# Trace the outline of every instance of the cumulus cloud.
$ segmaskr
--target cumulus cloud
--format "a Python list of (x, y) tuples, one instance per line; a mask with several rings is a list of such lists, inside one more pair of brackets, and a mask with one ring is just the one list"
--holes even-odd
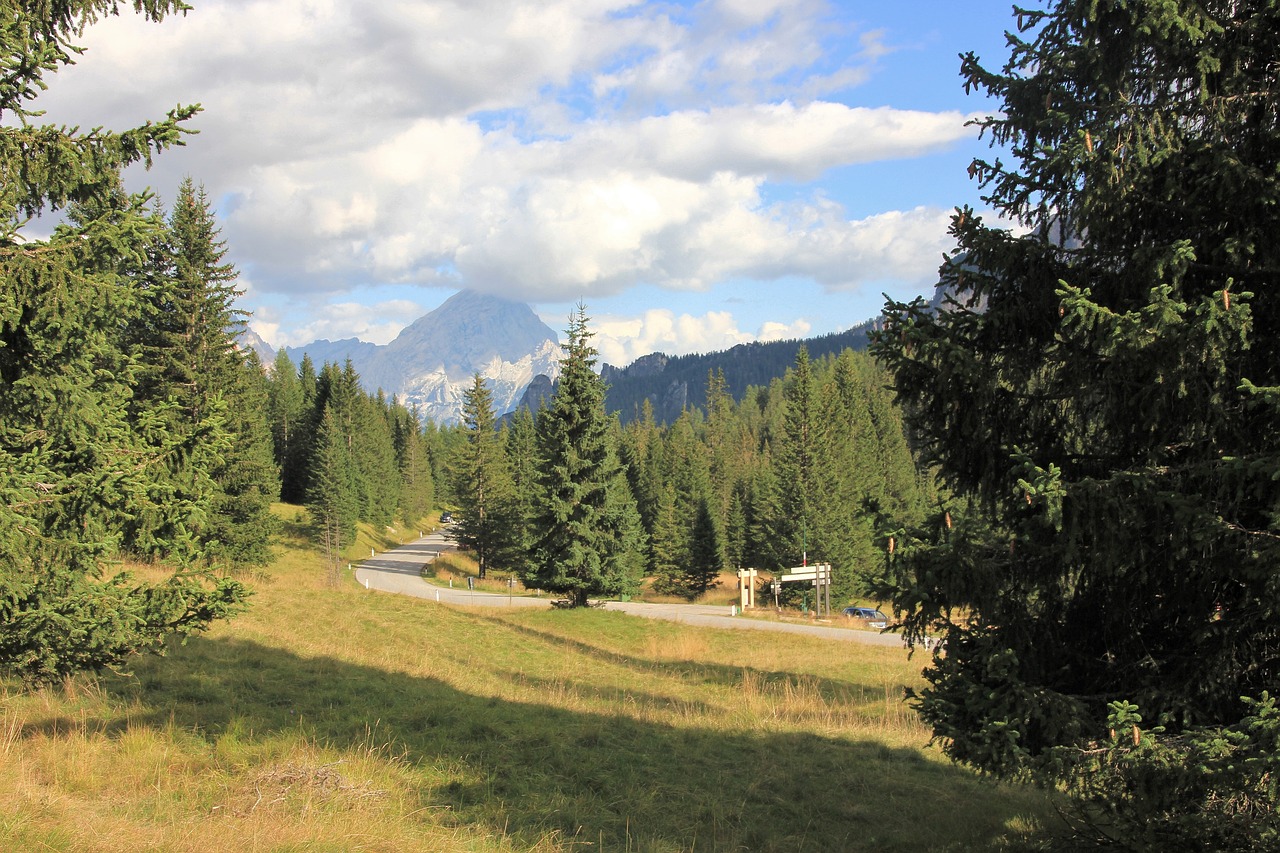
[(731, 312), (715, 311), (698, 316), (682, 313), (678, 315), (669, 309), (653, 309), (634, 317), (602, 317), (591, 321), (592, 342), (599, 352), (601, 362), (621, 366), (629, 365), (639, 357), (652, 352), (661, 352), (673, 356), (724, 350), (743, 343), (802, 338), (810, 332), (811, 324), (802, 319), (789, 324), (768, 322), (754, 333), (741, 331)]
[(370, 304), (355, 302), (334, 302), (318, 304), (308, 312), (308, 319), (300, 324), (295, 318), (296, 308), (283, 309), (269, 305), (256, 310), (249, 324), (261, 337), (275, 348), (301, 346), (317, 340), (341, 340), (355, 337), (367, 342), (384, 345), (393, 340), (409, 324), (428, 310), (422, 305), (408, 300), (389, 300)]
[[(888, 137), (880, 146), (908, 145), (879, 129), (912, 124), (913, 115), (886, 122), (884, 110), (858, 111), (837, 105), (832, 109), (787, 110), (784, 122), (771, 107), (764, 124), (782, 126), (808, 145), (767, 144), (768, 133), (758, 133), (759, 111), (738, 110), (720, 119), (716, 133), (727, 139), (763, 137), (757, 151), (725, 149), (715, 171), (714, 142), (699, 143), (702, 161), (670, 151), (696, 134), (680, 127), (685, 115), (666, 117), (668, 146), (653, 141), (659, 131), (632, 133), (627, 125), (590, 129), (591, 145), (577, 138), (521, 144), (505, 131), (482, 133), (472, 124), (454, 119), (422, 121), (354, 158), (261, 169), (253, 188), (239, 194), (226, 226), (234, 244), (249, 251), (281, 289), (344, 289), (361, 280), (436, 282), (447, 271), (470, 287), (509, 294), (514, 287), (530, 301), (613, 294), (639, 283), (696, 291), (727, 277), (770, 278), (807, 273), (836, 288), (903, 275), (916, 282), (933, 274), (945, 235), (946, 213), (935, 209), (892, 212), (861, 221), (848, 221), (838, 207), (820, 200), (786, 206), (765, 204), (761, 190), (772, 170), (785, 173), (878, 156), (843, 150), (821, 155), (821, 132), (810, 130), (810, 122), (829, 128), (831, 113), (840, 113), (845, 135), (852, 139)], [(949, 115), (924, 122), (931, 129), (909, 133), (916, 146), (942, 145), (955, 138), (964, 119)]]
[[(946, 212), (935, 209), (896, 210), (856, 219), (814, 189), (782, 204), (766, 200), (778, 181), (802, 185), (843, 167), (937, 152), (968, 136), (964, 113), (853, 106), (837, 97), (870, 75), (887, 49), (883, 32), (856, 27), (842, 7), (820, 0), (704, 0), (687, 5), (610, 0), (387, 0), (371, 5), (324, 0), (204, 0), (189, 14), (156, 26), (128, 13), (88, 28), (82, 41), (90, 50), (39, 102), (55, 121), (122, 128), (158, 116), (178, 102), (205, 106), (187, 150), (165, 154), (152, 174), (130, 177), (171, 192), (182, 174), (191, 173), (215, 198), (235, 263), (254, 282), (255, 328), (272, 343), (298, 343), (308, 335), (385, 341), (399, 329), (387, 305), (361, 305), (349, 293), (386, 282), (470, 287), (532, 302), (610, 296), (637, 284), (696, 292), (733, 278), (764, 281), (804, 275), (835, 291), (888, 280), (923, 283), (932, 277), (945, 243)], [(701, 338), (717, 347), (744, 337), (727, 315), (664, 317), (659, 311), (637, 326), (634, 349)], [(268, 306), (295, 299), (291, 316)]]

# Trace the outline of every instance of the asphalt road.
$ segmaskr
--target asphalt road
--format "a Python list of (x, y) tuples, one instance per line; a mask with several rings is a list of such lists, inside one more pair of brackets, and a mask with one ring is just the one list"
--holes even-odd
[[(366, 560), (355, 569), (356, 581), (370, 590), (402, 594), (453, 605), (493, 607), (550, 607), (550, 598), (508, 595), (437, 586), (426, 582), (421, 576), (421, 568), (444, 551), (456, 547), (443, 533), (437, 532)], [(853, 629), (772, 621), (732, 615), (729, 606), (681, 604), (660, 604), (610, 601), (604, 607), (638, 616), (703, 626), (734, 629), (779, 631), (853, 642), (902, 647), (902, 639), (896, 635)]]

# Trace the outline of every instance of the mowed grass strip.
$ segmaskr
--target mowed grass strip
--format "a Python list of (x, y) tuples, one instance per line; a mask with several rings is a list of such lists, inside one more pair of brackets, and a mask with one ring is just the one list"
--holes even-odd
[(919, 684), (920, 657), (910, 661), (903, 650), (753, 631), (721, 631), (646, 620), (606, 611), (467, 610), (361, 590), (348, 578), (337, 589), (326, 584), (324, 567), (295, 528), (274, 567), (254, 578), (253, 610), (160, 658), (140, 659), (130, 674), (76, 679), (60, 688), (28, 694), (7, 683), (0, 736), (0, 850), (720, 851), (968, 850), (998, 848), (1047, 818), (1048, 804), (1038, 792), (981, 781), (925, 748), (929, 735), (900, 700), (904, 687)]

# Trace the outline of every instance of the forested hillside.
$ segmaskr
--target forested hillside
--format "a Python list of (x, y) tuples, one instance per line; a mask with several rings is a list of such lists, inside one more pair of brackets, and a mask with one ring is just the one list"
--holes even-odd
[[(635, 590), (647, 574), (659, 591), (697, 596), (724, 570), (747, 566), (775, 571), (807, 560), (834, 564), (839, 598), (852, 596), (877, 559), (875, 536), (882, 516), (918, 519), (930, 499), (929, 479), (916, 469), (882, 373), (868, 357), (846, 348), (812, 360), (803, 345), (767, 345), (793, 364), (784, 377), (776, 363), (758, 385), (732, 363), (697, 379), (702, 406), (682, 406), (670, 423), (660, 423), (646, 402), (626, 426), (607, 412), (584, 306), (573, 318), (556, 393), (536, 416), (524, 409), (497, 427), (481, 382), (468, 395), (466, 424), (439, 428), (396, 400), (363, 390), (353, 364), (293, 364), (284, 352), (267, 368), (236, 342), (246, 326), (237, 279), (205, 190), (191, 177), (183, 182), (169, 212), (153, 195), (125, 193), (118, 171), (179, 141), (196, 108), (178, 108), (167, 120), (122, 133), (4, 127), (6, 188), (0, 263), (7, 287), (0, 305), (0, 614), (0, 664), (33, 683), (114, 664), (176, 632), (198, 631), (247, 604), (240, 570), (272, 561), (273, 500), (303, 504), (332, 581), (358, 522), (413, 525), (439, 505), (457, 508), (460, 538), (490, 566), (512, 569), (544, 589), (561, 589), (574, 603)], [(0, 91), (0, 109), (26, 120), (39, 114), (25, 107), (47, 75), (69, 60), (69, 38), (102, 7), (91, 3), (77, 11), (18, 19), (28, 36), (27, 86)], [(128, 560), (173, 568), (172, 578), (157, 587), (116, 571)], [(66, 218), (46, 241), (25, 238), (26, 218), (44, 211), (62, 212)], [(677, 359), (671, 375), (685, 377), (702, 362)], [(159, 20), (170, 6), (142, 4), (144, 14)]]
[(278, 353), (267, 381), (267, 408), (275, 461), (281, 474), (280, 499), (290, 503), (305, 503), (327, 556), (333, 581), (342, 551), (353, 543), (357, 522), (364, 521), (381, 528), (397, 518), (412, 526), (431, 510), (443, 452), (441, 434), (412, 411), (379, 393), (371, 395), (362, 390), (359, 377), (349, 361), (342, 367), (325, 363), (318, 372), (308, 357), (296, 368), (283, 350)]
[[(812, 362), (803, 344), (792, 349), (793, 367), (766, 385), (748, 387), (740, 401), (731, 396), (721, 370), (703, 377), (707, 408), (686, 408), (669, 426), (656, 423), (650, 404), (642, 403), (639, 417), (624, 426), (615, 416), (593, 441), (606, 443), (620, 460), (645, 536), (643, 570), (657, 591), (694, 596), (706, 590), (721, 571), (747, 567), (776, 571), (808, 562), (830, 562), (835, 569), (834, 595), (845, 600), (859, 593), (862, 580), (884, 560), (878, 542), (884, 519), (919, 520), (935, 496), (930, 476), (916, 466), (884, 373), (868, 355), (848, 349)], [(540, 533), (536, 514), (551, 498), (544, 488), (548, 472), (556, 470), (538, 437), (551, 407), (535, 416), (523, 408), (502, 423), (499, 443), (490, 443), (494, 420), (481, 386), (469, 397), (464, 446), (465, 464), (453, 465), (447, 500), (456, 505), (467, 543), (485, 553), (485, 565), (528, 573), (532, 544)]]
[(607, 385), (606, 404), (610, 412), (616, 412), (625, 424), (641, 416), (643, 404), (648, 402), (658, 423), (669, 424), (675, 421), (686, 407), (707, 409), (706, 378), (709, 372), (723, 371), (727, 392), (735, 399), (742, 399), (751, 386), (768, 386), (772, 380), (782, 376), (794, 361), (797, 348), (803, 343), (813, 359), (839, 354), (843, 349), (866, 350), (869, 340), (868, 336), (877, 321), (869, 320), (843, 332), (808, 339), (746, 343), (718, 352), (670, 357), (660, 353), (645, 356), (623, 369), (605, 364), (600, 372)]

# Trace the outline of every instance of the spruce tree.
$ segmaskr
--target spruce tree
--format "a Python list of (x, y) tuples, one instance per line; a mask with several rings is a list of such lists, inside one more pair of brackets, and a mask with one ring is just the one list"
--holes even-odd
[(306, 437), (307, 414), (302, 385), (296, 368), (283, 347), (276, 354), (268, 380), (268, 396), (267, 407), (273, 442), (273, 458), (281, 473), (281, 500), (292, 503), (300, 502), (303, 492), (298, 486), (298, 476), (295, 470), (299, 447)]
[[(142, 318), (141, 278), (131, 273), (146, 265), (146, 244), (156, 236), (157, 224), (142, 196), (117, 196), (120, 169), (133, 162), (149, 163), (155, 153), (179, 142), (196, 107), (178, 107), (164, 120), (123, 132), (34, 125), (38, 112), (31, 103), (52, 75), (77, 53), (71, 38), (117, 5), (103, 0), (10, 7), (0, 28), (0, 48), (7, 69), (0, 90), (0, 335), (0, 666), (32, 682), (50, 682), (77, 671), (119, 664), (141, 649), (160, 649), (166, 636), (200, 630), (238, 608), (248, 593), (238, 582), (177, 573), (169, 581), (151, 585), (107, 570), (107, 560), (119, 550), (127, 520), (148, 503), (148, 488), (160, 455), (174, 448), (164, 418), (148, 413), (137, 423), (128, 416), (137, 379), (133, 359), (122, 350), (121, 329)], [(82, 204), (85, 216), (69, 221), (46, 240), (30, 239), (22, 231), (30, 216)], [(134, 7), (153, 22), (182, 7), (179, 3), (144, 0)]]
[(239, 350), (224, 393), (228, 402), (227, 422), (232, 445), (223, 453), (211, 472), (216, 488), (213, 499), (206, 551), (208, 561), (235, 567), (267, 565), (272, 559), (270, 544), (280, 525), (269, 507), (279, 497), (279, 479), (272, 452), (271, 432), (267, 415), (266, 375), (254, 350)]
[(511, 475), (512, 497), (508, 521), (510, 528), (502, 561), (506, 567), (522, 576), (530, 574), (535, 543), (535, 518), (542, 503), (539, 478), (538, 442), (536, 425), (529, 407), (520, 407), (511, 416), (504, 429), (504, 447)]
[(538, 431), (544, 504), (538, 516), (532, 571), (525, 584), (565, 595), (570, 606), (586, 606), (591, 596), (624, 594), (634, 589), (643, 568), (644, 539), (635, 502), (618, 457), (614, 421), (604, 413), (604, 384), (594, 370), (596, 350), (591, 346), (585, 309), (581, 306), (571, 318), (558, 387), (552, 405), (539, 412)]
[(393, 409), (392, 434), (397, 464), (400, 475), (400, 495), (398, 504), (400, 516), (406, 525), (416, 525), (432, 510), (435, 498), (435, 487), (431, 477), (429, 451), (422, 429), (419, 412), (415, 406), (411, 411), (398, 404)]
[(716, 584), (725, 562), (721, 533), (716, 522), (708, 499), (704, 498), (698, 501), (691, 521), (688, 554), (688, 564), (683, 575), (684, 594), (691, 599), (706, 592)]
[[(789, 566), (800, 565), (811, 554), (821, 554), (820, 530), (818, 512), (824, 498), (825, 474), (821, 466), (823, 450), (823, 425), (820, 418), (816, 384), (806, 346), (801, 346), (797, 353), (794, 369), (789, 372), (785, 395), (786, 404), (781, 439), (776, 445), (775, 462), (778, 467), (776, 479), (779, 500), (778, 511), (773, 520), (778, 553)], [(780, 564), (769, 568), (785, 568)]]
[(279, 461), (282, 474), (282, 500), (293, 503), (303, 503), (310, 488), (310, 470), (316, 447), (316, 440), (323, 415), (323, 403), (319, 378), (314, 364), (309, 355), (304, 353), (298, 365), (298, 381), (302, 398), (302, 415), (296, 441), (291, 441), (287, 458)]
[(741, 475), (744, 460), (741, 455), (742, 446), (738, 434), (738, 422), (735, 416), (733, 400), (722, 368), (708, 374), (706, 393), (707, 406), (705, 432), (709, 470), (709, 485), (713, 518), (720, 529), (727, 529), (733, 487), (736, 479)]
[[(1240, 720), (1250, 709), (1242, 699), (1280, 685), (1280, 287), (1280, 119), (1280, 7), (1263, 0), (1187, 2), (1082, 0), (1055, 3), (1047, 13), (1024, 11), (1004, 70), (989, 71), (971, 54), (962, 59), (966, 85), (995, 95), (1002, 110), (980, 124), (1013, 157), (971, 167), (998, 212), (1023, 226), (1017, 232), (986, 224), (969, 209), (958, 210), (952, 226), (961, 251), (942, 271), (956, 298), (938, 313), (921, 304), (891, 304), (875, 349), (889, 366), (923, 452), (956, 495), (928, 524), (897, 540), (885, 579), (914, 641), (931, 631), (946, 632), (946, 654), (935, 659), (916, 703), (951, 756), (991, 772), (1063, 774), (1108, 735), (1108, 717), (1136, 704), (1135, 742), (1159, 724), (1167, 739)], [(1207, 789), (1203, 775), (1186, 785), (1148, 784), (1148, 796), (1190, 796)], [(1206, 798), (1166, 824), (1171, 830), (1229, 800)], [(1218, 843), (1180, 838), (1164, 849), (1221, 849)], [(1158, 772), (1195, 772), (1196, 762), (1174, 758)], [(1276, 837), (1274, 781), (1268, 809)]]
[(711, 509), (712, 502), (719, 502), (712, 497), (711, 471), (712, 449), (699, 436), (711, 437), (702, 427), (699, 414), (686, 410), (668, 431), (666, 469), (676, 497), (674, 512), (680, 542), (673, 550), (681, 567), (678, 584), (683, 594), (693, 597), (705, 591), (713, 583), (726, 562), (723, 551), (719, 523)]
[[(210, 470), (214, 488), (206, 536), (206, 559), (240, 565), (263, 565), (270, 560), (269, 541), (276, 524), (269, 507), (281, 489), (271, 450), (271, 438), (266, 415), (266, 391), (263, 369), (255, 353), (238, 345), (238, 337), (245, 327), (247, 314), (235, 305), (242, 292), (236, 285), (239, 273), (225, 259), (227, 252), (204, 189), (188, 178), (182, 180), (169, 222), (169, 245), (173, 260), (174, 285), (164, 310), (173, 314), (170, 333), (159, 340), (167, 359), (163, 372), (172, 399), (179, 400), (186, 427), (200, 434), (206, 415), (221, 401), (226, 407), (220, 426), (228, 432), (228, 443)], [(164, 312), (157, 312), (158, 320), (164, 324)]]
[(770, 445), (766, 442), (761, 451), (761, 460), (744, 486), (743, 510), (745, 539), (740, 548), (745, 566), (772, 571), (776, 571), (795, 564), (789, 546), (784, 546), (776, 536), (777, 521), (782, 515), (779, 489)]
[(492, 406), (492, 395), (481, 374), (475, 373), (472, 386), (464, 393), (463, 418), (467, 439), (453, 465), (452, 477), (454, 484), (453, 492), (457, 505), (454, 534), (460, 546), (473, 552), (477, 560), (479, 576), (484, 579), (492, 561), (508, 550), (507, 541), (513, 529), (509, 518), (513, 499), (510, 475), (504, 448), (496, 428), (496, 420)]
[[(164, 422), (165, 431), (145, 430), (162, 452), (149, 485), (150, 505), (131, 519), (124, 544), (134, 555), (188, 563), (195, 559), (232, 565), (263, 564), (270, 558), (267, 545), (275, 524), (268, 505), (278, 496), (279, 485), (266, 431), (261, 366), (255, 355), (236, 346), (246, 315), (234, 306), (239, 294), (236, 269), (224, 261), (226, 251), (204, 192), (187, 179), (182, 184), (162, 239), (148, 249), (148, 264), (139, 280), (143, 311), (140, 319), (125, 325), (124, 342), (134, 356), (139, 373), (130, 415), (140, 424), (147, 418)], [(73, 213), (79, 220), (89, 207), (79, 204)]]
[(343, 427), (340, 414), (328, 408), (322, 416), (310, 473), (307, 505), (316, 537), (324, 552), (330, 584), (337, 584), (339, 577), (339, 566), (343, 551), (354, 543), (360, 511), (359, 474), (347, 434)]
[(663, 595), (681, 594), (685, 591), (684, 568), (690, 558), (685, 547), (686, 539), (684, 528), (678, 522), (676, 490), (673, 484), (668, 482), (659, 494), (653, 525), (650, 530), (650, 548), (649, 567), (653, 578), (652, 587), (654, 592)]
[(345, 368), (350, 374), (348, 381), (354, 383), (357, 390), (353, 427), (353, 451), (360, 477), (362, 504), (361, 518), (380, 528), (389, 525), (394, 518), (400, 495), (398, 467), (396, 461), (387, 401), (380, 390), (373, 397), (365, 393), (359, 387), (360, 380), (349, 360)]

